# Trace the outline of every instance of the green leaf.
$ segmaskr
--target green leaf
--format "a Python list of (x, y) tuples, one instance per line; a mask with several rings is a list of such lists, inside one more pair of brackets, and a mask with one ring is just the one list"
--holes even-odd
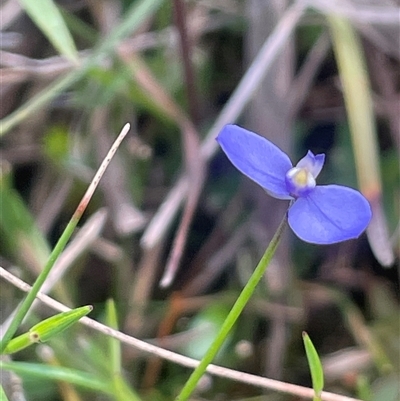
[[(108, 337), (111, 373), (114, 389), (114, 396), (116, 401), (141, 401), (141, 399), (137, 393), (132, 389), (128, 385), (121, 374), (121, 349), (119, 341), (112, 337)], [(106, 303), (106, 322), (109, 327), (118, 330), (118, 319), (116, 307), (114, 300), (110, 299)]]
[[(121, 352), (120, 345), (119, 341), (114, 338), (110, 336), (108, 339), (109, 349), (109, 353), (111, 364), (110, 362), (111, 373), (115, 375), (119, 375), (121, 371)], [(106, 321), (108, 326), (114, 329), (118, 330), (118, 320), (116, 308), (115, 303), (112, 299), (108, 299), (106, 303)]]
[(200, 362), (184, 385), (177, 397), (176, 400), (183, 401), (188, 400), (193, 391), (209, 365), (218, 353), (245, 306), (254, 292), (259, 282), (262, 278), (275, 253), (284, 229), (286, 225), (286, 215), (279, 226), (265, 252), (250, 278), (237, 299), (221, 327), (217, 335)]
[(32, 339), (37, 342), (43, 342), (48, 341), (52, 336), (56, 335), (65, 330), (92, 311), (93, 307), (90, 305), (80, 307), (69, 311), (60, 313), (42, 321), (37, 324), (30, 329), (29, 332)]
[(319, 398), (324, 386), (324, 378), (322, 365), (320, 359), (316, 350), (310, 338), (306, 332), (303, 332), (302, 334), (304, 346), (305, 348), (309, 366), (312, 379), (313, 389), (318, 400)]
[(74, 41), (60, 11), (52, 0), (18, 0), (25, 11), (42, 32), (48, 39), (56, 49), (60, 53), (76, 64), (78, 64), (78, 53), (75, 46)]
[(81, 318), (89, 313), (93, 309), (92, 306), (83, 306), (69, 311), (60, 313), (42, 321), (35, 325), (27, 332), (11, 340), (7, 345), (4, 351), (4, 354), (11, 354), (19, 351), (29, 346), (34, 343), (40, 342), (44, 342), (63, 331), (75, 323)]
[(108, 394), (112, 394), (113, 390), (110, 382), (98, 378), (86, 372), (57, 366), (51, 366), (43, 364), (22, 362), (6, 361), (0, 361), (0, 369), (11, 371), (23, 376), (30, 377), (34, 377), (52, 380), (62, 381), (88, 389)]

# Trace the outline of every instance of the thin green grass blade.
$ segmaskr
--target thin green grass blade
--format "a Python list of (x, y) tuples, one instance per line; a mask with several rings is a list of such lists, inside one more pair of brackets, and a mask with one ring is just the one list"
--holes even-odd
[(218, 353), (247, 303), (253, 294), (259, 282), (262, 278), (278, 247), (287, 220), (285, 215), (276, 232), (260, 261), (234, 304), (217, 335), (202, 359), (189, 378), (174, 401), (184, 401), (188, 400), (190, 396), (195, 389), (199, 381), (204, 374), (208, 366), (213, 360)]
[(324, 377), (322, 365), (318, 354), (310, 338), (306, 332), (303, 332), (302, 334), (304, 346), (306, 351), (307, 358), (310, 370), (312, 381), (312, 383), (315, 394), (314, 400), (317, 401), (321, 400), (320, 395), (324, 386)]
[(33, 97), (15, 111), (11, 113), (0, 121), (0, 137), (4, 135), (36, 111), (43, 107), (62, 92), (82, 78), (86, 70), (82, 68), (78, 70), (75, 70), (60, 78), (53, 83), (49, 85), (41, 92), (37, 95)]
[[(121, 373), (121, 368), (122, 364), (121, 359), (121, 347), (119, 341), (112, 337), (108, 337), (109, 350), (109, 354), (111, 362), (110, 366), (114, 390), (114, 396), (116, 401), (141, 401), (141, 399), (135, 391), (128, 386)], [(118, 320), (115, 302), (110, 298), (106, 303), (106, 321), (108, 326), (118, 330)]]
[[(112, 337), (108, 337), (109, 353), (111, 364), (110, 363), (111, 374), (121, 374), (121, 350), (119, 341)], [(111, 298), (106, 303), (106, 321), (108, 326), (118, 330), (118, 321), (116, 308), (115, 303)]]
[(48, 103), (62, 92), (80, 80), (91, 68), (101, 64), (102, 60), (113, 52), (121, 40), (130, 35), (141, 26), (144, 21), (157, 11), (163, 0), (144, 0), (134, 2), (130, 8), (126, 11), (124, 20), (112, 31), (108, 37), (101, 39), (99, 43), (95, 48), (92, 55), (77, 69), (70, 72), (52, 84), (47, 87), (39, 94), (28, 101), (18, 109), (0, 121), (0, 137), (4, 135), (30, 115)]
[(9, 401), (7, 396), (4, 390), (2, 385), (0, 383), (0, 401)]
[(91, 46), (95, 44), (98, 38), (99, 34), (96, 30), (85, 21), (78, 17), (79, 16), (69, 12), (63, 9), (59, 9), (65, 21), (69, 28), (71, 33), (78, 39), (88, 45)]
[[(187, 327), (187, 330), (194, 333), (199, 332), (199, 335), (194, 334), (189, 342), (183, 344), (180, 349), (184, 355), (186, 355), (194, 359), (201, 359), (208, 350), (223, 324), (229, 312), (228, 306), (221, 303), (212, 304), (199, 311), (191, 320)], [(214, 362), (216, 363), (220, 362), (220, 358), (227, 353), (229, 343), (231, 340), (235, 330), (232, 330), (227, 337), (224, 343), (215, 357)]]
[(73, 369), (36, 363), (5, 361), (0, 361), (0, 368), (5, 370), (12, 371), (18, 375), (58, 381), (62, 381), (90, 390), (107, 394), (112, 394), (113, 390), (112, 383), (103, 379), (105, 378), (100, 379), (86, 372)]
[(75, 64), (78, 64), (78, 53), (73, 39), (60, 11), (53, 0), (42, 0), (38, 1), (32, 0), (19, 0), (25, 11), (42, 32), (48, 39), (59, 53), (65, 56)]

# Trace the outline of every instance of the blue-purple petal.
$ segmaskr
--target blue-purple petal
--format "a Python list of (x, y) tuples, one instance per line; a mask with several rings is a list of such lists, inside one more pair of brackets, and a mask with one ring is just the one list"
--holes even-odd
[(235, 167), (245, 175), (264, 188), (271, 196), (282, 199), (292, 199), (286, 187), (285, 180), (285, 176), (287, 171), (292, 168), (292, 164), (288, 156), (275, 145), (266, 139), (252, 132), (235, 125), (226, 125), (216, 139), (224, 152)]
[(324, 164), (325, 158), (325, 154), (319, 154), (315, 155), (310, 151), (309, 150), (306, 156), (305, 156), (297, 163), (296, 167), (303, 168), (304, 168), (310, 172), (314, 178), (318, 178), (317, 177), (322, 169)]
[(359, 237), (369, 224), (372, 215), (370, 206), (367, 200), (357, 191), (347, 187), (335, 185), (328, 185), (326, 186), (318, 186), (306, 197), (297, 199), (288, 212), (288, 223), (296, 235), (301, 239), (307, 242), (318, 244), (329, 244)]

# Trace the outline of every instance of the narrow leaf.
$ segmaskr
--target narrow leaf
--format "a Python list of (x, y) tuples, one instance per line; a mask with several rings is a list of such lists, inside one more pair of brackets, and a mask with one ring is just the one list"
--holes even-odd
[(40, 322), (34, 326), (27, 332), (11, 340), (7, 345), (4, 351), (4, 354), (11, 354), (19, 351), (37, 342), (44, 342), (63, 331), (75, 323), (81, 318), (89, 313), (93, 309), (92, 306), (82, 306), (84, 307), (77, 308), (70, 311), (60, 313)]
[[(120, 342), (116, 339), (112, 337), (108, 337), (110, 361), (111, 360), (110, 366), (114, 390), (114, 396), (116, 401), (141, 401), (141, 399), (135, 391), (129, 387), (121, 374), (121, 351)], [(118, 330), (118, 321), (117, 312), (114, 300), (110, 299), (106, 302), (106, 317), (107, 325), (112, 328)]]
[(108, 394), (112, 394), (112, 384), (102, 379), (101, 380), (94, 376), (86, 372), (81, 371), (68, 368), (54, 366), (50, 366), (43, 364), (36, 363), (0, 361), (0, 369), (11, 371), (23, 376), (36, 377), (49, 380), (63, 381), (72, 384), (91, 390)]
[(308, 362), (312, 379), (313, 388), (316, 395), (316, 397), (320, 397), (320, 393), (322, 392), (324, 385), (324, 378), (322, 365), (320, 359), (316, 350), (310, 338), (306, 332), (303, 332), (302, 335), (307, 357)]
[(0, 401), (9, 401), (7, 396), (4, 390), (2, 385), (0, 383)]
[[(110, 366), (112, 375), (119, 375), (121, 371), (121, 352), (120, 345), (119, 341), (112, 337), (108, 337), (109, 349), (109, 354), (111, 362)], [(106, 317), (107, 325), (112, 328), (118, 330), (118, 321), (116, 308), (115, 303), (111, 298), (106, 303)]]
[(91, 312), (93, 308), (91, 305), (81, 307), (65, 312), (60, 313), (42, 321), (37, 324), (30, 329), (29, 333), (33, 341), (39, 342), (44, 342), (63, 331), (75, 323), (84, 316)]
[(18, 0), (25, 11), (42, 32), (48, 39), (60, 54), (65, 56), (74, 63), (78, 64), (78, 53), (75, 46), (74, 41), (58, 7), (55, 4), (53, 0), (42, 0), (38, 1), (32, 0)]

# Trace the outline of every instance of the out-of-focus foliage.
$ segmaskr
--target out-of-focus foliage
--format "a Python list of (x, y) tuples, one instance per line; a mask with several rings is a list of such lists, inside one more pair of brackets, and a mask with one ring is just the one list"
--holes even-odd
[[(94, 304), (91, 316), (130, 335), (186, 355), (200, 358), (265, 250), (284, 211), (268, 200), (268, 196), (239, 175), (220, 152), (203, 152), (210, 128), (226, 111), (226, 105), (234, 101), (235, 117), (224, 123), (238, 123), (262, 134), (299, 160), (308, 150), (326, 154), (326, 164), (317, 184), (337, 183), (364, 190), (379, 224), (356, 240), (327, 247), (301, 243), (287, 232), (266, 275), (215, 362), (234, 369), (312, 387), (301, 332), (307, 331), (322, 361), (326, 390), (367, 400), (395, 400), (398, 393), (399, 351), (399, 219), (400, 213), (399, 122), (400, 74), (397, 5), (375, 1), (315, 2), (306, 10), (280, 2), (123, 0), (65, 0), (38, 7), (37, 1), (7, 1), (1, 3), (1, 88), (0, 265), (30, 284), (43, 266), (115, 136), (127, 121), (132, 129), (108, 169), (71, 243), (70, 252), (60, 265), (65, 270), (51, 295), (69, 306)], [(0, 375), (10, 401), (23, 396), (29, 401), (124, 399), (165, 401), (173, 399), (187, 380), (189, 369), (136, 350), (78, 324), (45, 343), (19, 351), (1, 367), (17, 376)], [(273, 393), (266, 396), (259, 388), (223, 378), (204, 376), (195, 396), (204, 399), (293, 399), (291, 395)], [(265, 45), (270, 47), (264, 77), (248, 106), (235, 90), (245, 74), (253, 74), (258, 65), (252, 64)], [(160, 289), (159, 282), (185, 218), (190, 220), (175, 280), (170, 287)], [(2, 278), (0, 282), (0, 323), (4, 323), (22, 295)], [(105, 206), (108, 219), (93, 239), (86, 240), (89, 218)], [(39, 302), (18, 334), (52, 314)], [(364, 128), (355, 128), (355, 113), (369, 131), (368, 144), (374, 160), (361, 149), (368, 142)], [(190, 193), (201, 193), (193, 203), (193, 214), (186, 211), (185, 201)], [(152, 223), (156, 223), (150, 248), (142, 241)], [(385, 267), (382, 255), (391, 254), (395, 263)], [(373, 190), (364, 186), (359, 177), (374, 181)], [(362, 66), (363, 77), (356, 69), (347, 52)], [(194, 160), (203, 164), (197, 170), (190, 162)], [(203, 182), (195, 171), (206, 171)], [(374, 170), (373, 177), (359, 160)], [(362, 77), (364, 87), (354, 85)]]

